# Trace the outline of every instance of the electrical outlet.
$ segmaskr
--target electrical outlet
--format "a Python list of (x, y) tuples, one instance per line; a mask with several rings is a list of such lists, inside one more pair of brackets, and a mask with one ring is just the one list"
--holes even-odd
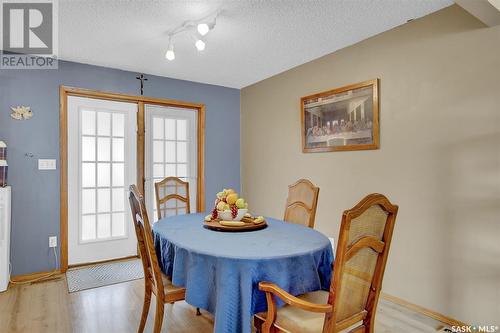
[(49, 238), (49, 247), (52, 248), (57, 247), (57, 238), (56, 236), (52, 236), (50, 237)]

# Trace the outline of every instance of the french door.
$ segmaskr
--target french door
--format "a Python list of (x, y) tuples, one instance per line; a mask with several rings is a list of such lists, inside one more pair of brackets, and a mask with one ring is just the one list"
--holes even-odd
[(137, 255), (136, 239), (128, 204), (128, 185), (136, 183), (137, 131), (137, 103), (119, 102), (82, 97), (68, 96), (68, 111), (68, 263), (72, 265)]
[[(197, 109), (179, 108), (145, 104), (145, 110), (146, 120), (145, 124), (146, 144), (145, 157), (146, 161), (145, 174), (146, 179), (145, 188), (145, 195), (150, 221), (157, 221), (158, 217), (156, 204), (154, 183), (160, 181), (166, 177), (173, 176), (189, 182), (190, 204), (192, 212), (196, 212), (197, 185), (198, 181), (197, 176)], [(178, 208), (174, 199), (172, 205), (166, 209), (166, 216), (189, 213)]]

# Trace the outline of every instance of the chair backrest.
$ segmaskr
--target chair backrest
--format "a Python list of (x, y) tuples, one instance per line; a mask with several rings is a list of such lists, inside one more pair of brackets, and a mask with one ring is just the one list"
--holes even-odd
[(380, 194), (370, 194), (363, 199), (352, 209), (344, 211), (339, 236), (334, 266), (334, 272), (330, 289), (329, 304), (333, 304), (333, 312), (326, 316), (325, 321), (324, 332), (338, 332), (357, 323), (362, 322), (353, 332), (373, 332), (375, 314), (392, 237), (398, 206), (391, 204), (385, 196)]
[(289, 188), (284, 217), (284, 221), (304, 225), (313, 229), (314, 225), (319, 191), (319, 187), (317, 187), (308, 180), (304, 179), (301, 179), (289, 186)]
[(169, 216), (184, 214), (190, 214), (190, 208), (189, 183), (182, 180), (176, 177), (168, 177), (159, 182), (155, 183), (156, 203), (157, 205), (158, 219)]
[(160, 270), (154, 244), (151, 226), (148, 217), (143, 196), (139, 191), (136, 185), (131, 185), (130, 188), (129, 199), (136, 235), (137, 237), (139, 250), (143, 266), (146, 283), (151, 282), (154, 290), (157, 297), (162, 297), (164, 288)]

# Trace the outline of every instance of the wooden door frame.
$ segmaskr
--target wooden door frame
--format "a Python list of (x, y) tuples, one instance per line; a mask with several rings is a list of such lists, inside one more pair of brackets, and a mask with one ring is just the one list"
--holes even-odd
[(197, 136), (197, 206), (197, 212), (203, 212), (205, 209), (205, 197), (204, 192), (205, 182), (204, 171), (205, 129), (205, 105), (201, 104), (169, 99), (164, 99), (142, 96), (138, 96), (116, 93), (84, 89), (60, 85), (60, 115), (59, 119), (60, 125), (60, 234), (61, 253), (60, 258), (60, 269), (63, 273), (67, 271), (68, 267), (68, 191), (67, 187), (68, 183), (68, 128), (67, 101), (69, 96), (83, 97), (107, 100), (113, 101), (134, 103), (138, 105), (137, 128), (137, 186), (144, 194), (145, 176), (145, 104), (182, 108), (197, 109), (197, 119), (198, 123)]

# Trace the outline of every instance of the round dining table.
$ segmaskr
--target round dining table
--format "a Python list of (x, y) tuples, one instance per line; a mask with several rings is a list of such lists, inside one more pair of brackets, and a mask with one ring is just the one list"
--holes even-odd
[[(332, 274), (333, 254), (331, 243), (327, 237), (315, 230), (301, 225), (293, 224), (270, 218), (266, 218), (268, 225), (265, 229), (243, 232), (223, 232), (211, 230), (204, 227), (204, 214), (188, 214), (164, 218), (153, 224), (153, 232), (155, 247), (161, 270), (172, 279), (174, 285), (186, 288), (186, 302), (192, 305), (206, 310), (214, 315), (214, 333), (250, 333), (252, 329), (252, 318), (254, 314), (266, 310), (267, 306), (264, 292), (259, 291), (258, 286), (259, 281), (270, 281), (292, 294), (297, 295), (317, 290), (328, 290)], [(278, 301), (279, 306), (284, 305)]]

